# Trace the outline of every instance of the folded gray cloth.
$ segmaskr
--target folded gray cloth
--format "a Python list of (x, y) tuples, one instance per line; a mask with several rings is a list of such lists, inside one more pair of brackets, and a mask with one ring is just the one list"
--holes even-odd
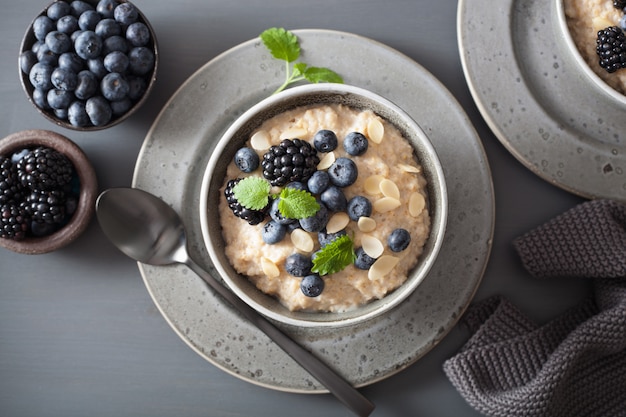
[(459, 353), (445, 362), (443, 368), (450, 381), (470, 405), (485, 415), (507, 417), (522, 416), (605, 417), (626, 416), (626, 205), (608, 200), (594, 200), (579, 205), (514, 241), (514, 245), (526, 269), (536, 278), (573, 277), (589, 279), (593, 293), (577, 306), (545, 324), (539, 325), (528, 319), (505, 298), (497, 296), (471, 305), (461, 321), (469, 327), (472, 336)]

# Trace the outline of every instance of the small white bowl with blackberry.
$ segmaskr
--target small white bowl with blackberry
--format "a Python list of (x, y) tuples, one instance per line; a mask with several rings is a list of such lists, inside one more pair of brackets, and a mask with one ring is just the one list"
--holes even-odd
[(444, 237), (447, 214), (447, 194), (443, 170), (436, 153), (428, 138), (410, 116), (387, 99), (362, 88), (342, 84), (320, 83), (293, 87), (264, 99), (237, 118), (218, 142), (205, 171), (200, 194), (200, 218), (203, 236), (211, 261), (227, 285), (248, 304), (269, 318), (288, 325), (303, 327), (336, 327), (353, 325), (378, 317), (403, 301), (418, 288), (436, 259)]
[(41, 254), (51, 252), (61, 248), (76, 240), (85, 230), (93, 217), (95, 200), (97, 193), (97, 179), (92, 166), (84, 152), (72, 141), (63, 135), (48, 130), (27, 130), (14, 133), (0, 140), (0, 246), (18, 253), (29, 254)]
[(30, 24), (22, 41), (19, 58), (19, 71), (21, 82), (29, 100), (44, 117), (58, 125), (70, 129), (84, 131), (105, 129), (121, 122), (136, 112), (146, 100), (156, 80), (158, 61), (158, 52), (156, 36), (148, 20), (136, 6), (125, 0), (56, 0), (48, 5)]

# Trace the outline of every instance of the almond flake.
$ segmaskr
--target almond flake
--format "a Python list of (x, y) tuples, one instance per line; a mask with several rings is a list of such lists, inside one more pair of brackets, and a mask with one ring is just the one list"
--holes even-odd
[(292, 242), (295, 248), (303, 252), (309, 253), (313, 251), (314, 245), (313, 239), (311, 237), (307, 232), (302, 229), (295, 229), (290, 236)]
[(365, 179), (364, 186), (365, 192), (371, 195), (376, 195), (380, 194), (380, 185), (381, 181), (385, 179), (382, 175), (373, 175)]
[(398, 200), (400, 199), (400, 192), (396, 184), (392, 181), (388, 179), (384, 179), (379, 183), (380, 190), (384, 196), (389, 197), (391, 197)]
[(350, 219), (347, 213), (343, 212), (338, 212), (333, 215), (329, 220), (326, 226), (327, 233), (332, 234), (340, 231), (344, 229), (349, 223)]
[(397, 208), (401, 205), (400, 200), (392, 197), (384, 197), (377, 200), (373, 203), (373, 207), (376, 212), (383, 213), (388, 212)]
[(359, 230), (365, 233), (371, 232), (375, 230), (377, 225), (375, 220), (373, 218), (369, 217), (360, 217), (357, 223)]
[(253, 134), (251, 138), (251, 147), (256, 150), (261, 151), (269, 149), (271, 145), (271, 141), (270, 136), (268, 132), (263, 130), (260, 130)]
[(420, 167), (406, 164), (400, 163), (399, 165), (398, 163), (398, 168), (403, 171), (409, 173), (419, 173), (421, 172), (421, 168)]
[(380, 279), (384, 277), (392, 271), (399, 261), (399, 258), (389, 255), (383, 255), (375, 261), (368, 271), (368, 278), (374, 281)]
[(262, 256), (261, 261), (261, 266), (264, 273), (264, 274), (270, 278), (275, 278), (279, 276), (280, 272), (278, 268), (275, 263), (268, 259)]
[(408, 209), (411, 216), (415, 217), (419, 216), (422, 211), (424, 210), (426, 203), (424, 196), (418, 192), (413, 192), (409, 198)]
[(280, 138), (283, 139), (292, 139), (297, 138), (301, 139), (307, 136), (308, 131), (303, 128), (299, 128), (295, 127), (297, 128), (292, 128), (285, 131), (281, 133)]
[(334, 163), (336, 159), (335, 154), (334, 152), (329, 152), (321, 159), (317, 167), (318, 170), (324, 170), (330, 168), (330, 166)]
[(377, 258), (381, 256), (384, 251), (384, 247), (381, 241), (375, 237), (368, 235), (363, 235), (361, 239), (361, 244), (364, 251), (367, 255), (373, 258)]
[(380, 120), (376, 119), (371, 119), (368, 123), (367, 128), (367, 132), (369, 139), (375, 143), (379, 144), (382, 142), (384, 135), (384, 127)]

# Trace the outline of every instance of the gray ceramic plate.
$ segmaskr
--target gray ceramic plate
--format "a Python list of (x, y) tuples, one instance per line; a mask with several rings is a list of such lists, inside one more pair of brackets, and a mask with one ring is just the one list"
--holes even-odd
[[(491, 248), (494, 217), (494, 201), (491, 176), (484, 150), (472, 125), (457, 102), (434, 77), (409, 58), (377, 42), (347, 33), (321, 30), (294, 31), (300, 38), (304, 62), (332, 68), (344, 76), (346, 83), (369, 89), (393, 101), (413, 117), (430, 138), (442, 162), (449, 192), (449, 220), (443, 247), (428, 276), (411, 296), (388, 314), (353, 327), (319, 330), (281, 326), (298, 341), (313, 351), (355, 385), (364, 386), (391, 376), (415, 362), (440, 341), (455, 324), (471, 300), (482, 278)], [(234, 119), (252, 105), (268, 95), (283, 81), (284, 65), (271, 57), (259, 40), (255, 39), (229, 50), (203, 66), (183, 84), (166, 105), (148, 133), (137, 161), (133, 185), (162, 197), (181, 214), (189, 231), (190, 249), (193, 256), (213, 273), (201, 234), (198, 207), (202, 176), (214, 144)], [(305, 393), (326, 392), (324, 388), (263, 334), (245, 321), (206, 287), (203, 282), (182, 266), (156, 267), (140, 264), (140, 269), (149, 292), (163, 315), (180, 337), (200, 355), (219, 368), (252, 383), (280, 390)]]
[(626, 201), (626, 120), (621, 109), (609, 98), (601, 96), (555, 39), (561, 35), (556, 20), (555, 1), (537, 0), (502, 0), (495, 8), (492, 0), (460, 0), (458, 8), (458, 39), (465, 76), (474, 99), (481, 113), (498, 139), (522, 164), (547, 181), (568, 191), (587, 198), (609, 198)]

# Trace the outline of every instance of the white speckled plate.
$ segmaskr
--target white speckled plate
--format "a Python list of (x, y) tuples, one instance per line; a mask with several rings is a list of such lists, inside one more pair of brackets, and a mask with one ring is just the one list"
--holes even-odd
[(460, 0), (458, 8), (458, 40), (465, 75), (474, 99), (481, 113), (498, 139), (525, 166), (544, 179), (568, 191), (587, 198), (608, 198), (626, 201), (626, 119), (621, 109), (610, 99), (600, 95), (566, 51), (556, 40), (562, 35), (556, 22), (555, 0), (503, 0), (496, 3), (490, 0)]
[[(494, 218), (494, 200), (490, 170), (479, 138), (460, 106), (438, 80), (409, 58), (377, 42), (347, 33), (321, 30), (294, 31), (300, 37), (304, 62), (330, 67), (342, 74), (347, 83), (367, 88), (391, 100), (413, 116), (433, 142), (444, 167), (449, 195), (449, 217), (445, 240), (439, 256), (429, 275), (408, 299), (388, 314), (354, 327), (316, 330), (283, 326), (284, 330), (323, 359), (356, 386), (364, 386), (393, 375), (416, 361), (440, 341), (455, 324), (471, 300), (481, 280), (490, 253)], [(202, 239), (198, 209), (202, 175), (213, 145), (233, 120), (254, 103), (267, 96), (283, 81), (284, 65), (272, 58), (256, 38), (229, 50), (203, 66), (183, 84), (166, 105), (148, 133), (137, 161), (133, 185), (162, 197), (182, 215), (189, 232), (190, 250), (193, 256), (213, 273)], [(183, 266), (155, 267), (139, 264), (146, 286), (160, 311), (180, 337), (200, 355), (223, 370), (250, 382), (278, 390), (307, 393), (326, 392), (324, 388), (263, 334), (243, 319), (209, 290), (201, 280)]]

